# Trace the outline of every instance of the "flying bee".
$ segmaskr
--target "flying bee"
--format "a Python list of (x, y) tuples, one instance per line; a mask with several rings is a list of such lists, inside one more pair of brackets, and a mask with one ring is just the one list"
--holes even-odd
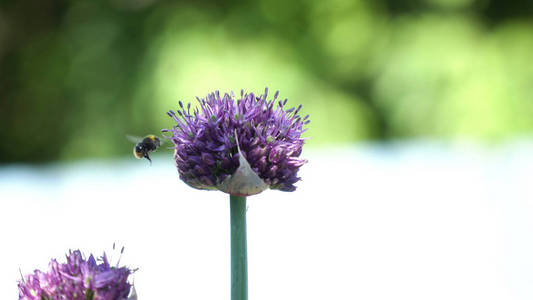
[(155, 151), (161, 146), (161, 142), (160, 138), (154, 135), (147, 135), (146, 137), (142, 138), (127, 136), (127, 138), (136, 144), (133, 149), (133, 154), (137, 159), (146, 158), (151, 164), (152, 162), (149, 156), (150, 153)]

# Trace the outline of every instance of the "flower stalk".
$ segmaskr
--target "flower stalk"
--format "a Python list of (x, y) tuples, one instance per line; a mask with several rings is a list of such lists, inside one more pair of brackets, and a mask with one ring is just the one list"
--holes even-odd
[(233, 92), (222, 95), (217, 91), (202, 99), (197, 98), (198, 104), (195, 108), (189, 103), (185, 105), (180, 101), (178, 111), (169, 110), (168, 114), (176, 123), (172, 128), (161, 130), (171, 134), (166, 136), (174, 145), (174, 160), (181, 180), (193, 188), (204, 190), (218, 190), (230, 195), (231, 255), (231, 300), (248, 300), (247, 269), (246, 213), (246, 197), (256, 195), (268, 189), (291, 192), (296, 190), (295, 183), (299, 181), (298, 170), (308, 161), (300, 157), (305, 139), (301, 136), (306, 130), (305, 125), (309, 124), (308, 115), (303, 117), (299, 115), (302, 106), (286, 108), (287, 100), (278, 99), (278, 91), (268, 100), (268, 89), (261, 95), (242, 92), (239, 98)]
[(230, 213), (231, 235), (231, 300), (248, 300), (247, 262), (247, 250), (246, 227), (246, 197), (230, 195)]

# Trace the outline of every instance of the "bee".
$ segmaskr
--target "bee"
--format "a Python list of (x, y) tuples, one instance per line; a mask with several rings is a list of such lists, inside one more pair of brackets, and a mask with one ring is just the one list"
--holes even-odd
[(148, 135), (144, 138), (140, 138), (129, 136), (126, 137), (136, 144), (133, 149), (133, 154), (137, 159), (146, 158), (151, 164), (152, 162), (149, 156), (150, 153), (155, 151), (161, 146), (161, 142), (160, 138), (154, 135)]

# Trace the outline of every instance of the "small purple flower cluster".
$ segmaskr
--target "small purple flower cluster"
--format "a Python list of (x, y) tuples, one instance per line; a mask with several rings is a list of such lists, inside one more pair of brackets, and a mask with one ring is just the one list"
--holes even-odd
[[(253, 93), (245, 94), (241, 90), (241, 98), (236, 100), (233, 93), (221, 97), (218, 91), (209, 95), (204, 99), (198, 99), (200, 109), (196, 108), (192, 111), (190, 102), (185, 109), (183, 102), (179, 102), (180, 108), (177, 112), (169, 111), (169, 115), (177, 122), (177, 126), (161, 131), (173, 133), (170, 138), (175, 145), (175, 160), (181, 179), (190, 186), (200, 189), (217, 189), (232, 194), (247, 196), (261, 192), (261, 188), (255, 189), (251, 192), (244, 186), (242, 190), (228, 191), (223, 188), (228, 185), (225, 181), (232, 177), (244, 160), (240, 160), (241, 153), (247, 162), (246, 167), (253, 170), (245, 173), (259, 177), (265, 187), (285, 191), (293, 191), (297, 188), (293, 184), (301, 179), (297, 176), (298, 169), (308, 161), (299, 158), (305, 140), (301, 136), (304, 131), (303, 126), (309, 123), (308, 116), (302, 118), (298, 114), (301, 107), (285, 109), (287, 99), (276, 102), (279, 92), (275, 93), (273, 100), (267, 101), (267, 88), (265, 93), (257, 98)], [(246, 185), (246, 179), (238, 178), (240, 186)]]
[(76, 299), (83, 300), (127, 300), (130, 293), (131, 285), (128, 281), (128, 278), (134, 271), (124, 267), (110, 266), (109, 262), (105, 253), (98, 263), (92, 254), (86, 261), (80, 251), (72, 251), (66, 256), (67, 262), (60, 264), (54, 258), (49, 264), (49, 268), (48, 272), (43, 272), (39, 270), (35, 270), (33, 274), (28, 275), (20, 281), (18, 285), (19, 291), (19, 300), (72, 300)]

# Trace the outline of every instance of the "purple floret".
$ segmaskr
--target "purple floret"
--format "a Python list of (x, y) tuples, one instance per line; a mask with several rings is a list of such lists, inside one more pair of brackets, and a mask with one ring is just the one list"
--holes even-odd
[(130, 293), (131, 285), (128, 281), (128, 276), (134, 272), (126, 267), (111, 266), (104, 252), (99, 264), (92, 254), (86, 261), (80, 251), (72, 251), (66, 256), (67, 262), (62, 264), (59, 263), (54, 259), (50, 262), (48, 272), (43, 272), (39, 270), (35, 270), (33, 274), (29, 274), (19, 282), (19, 300), (72, 300), (76, 299), (83, 300), (127, 300)]
[(278, 91), (272, 100), (267, 101), (267, 88), (265, 93), (257, 98), (253, 93), (245, 94), (241, 90), (241, 98), (236, 100), (233, 92), (221, 97), (218, 91), (210, 94), (204, 99), (198, 99), (200, 107), (192, 110), (190, 102), (186, 108), (180, 100), (177, 114), (172, 110), (167, 113), (178, 123), (171, 129), (165, 129), (161, 131), (173, 133), (170, 138), (175, 145), (175, 160), (181, 179), (190, 186), (200, 189), (217, 189), (225, 179), (234, 174), (240, 164), (237, 146), (237, 139), (242, 153), (254, 172), (264, 181), (269, 188), (284, 191), (294, 191), (296, 182), (301, 179), (296, 175), (300, 167), (308, 161), (299, 158), (305, 140), (300, 136), (307, 130), (302, 127), (309, 123), (308, 116), (302, 118), (298, 114), (302, 106), (295, 108), (285, 109), (286, 99), (277, 101)]

